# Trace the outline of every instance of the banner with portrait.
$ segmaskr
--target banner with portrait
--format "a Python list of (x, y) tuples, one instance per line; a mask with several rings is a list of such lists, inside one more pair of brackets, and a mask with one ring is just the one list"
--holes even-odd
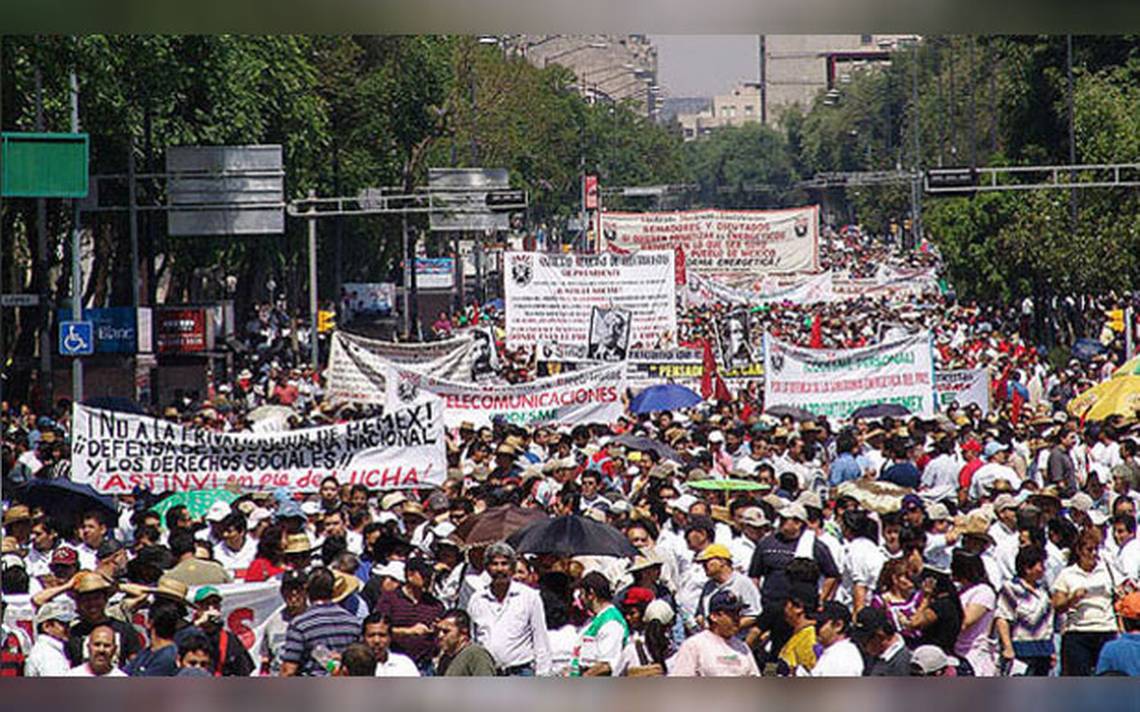
[(372, 339), (340, 331), (333, 334), (327, 372), (326, 399), (336, 402), (380, 403), (384, 401), (385, 389), (383, 371), (386, 364), (395, 363), (441, 378), (459, 381), (487, 380), (498, 369), (493, 337), (485, 330), (472, 329), (457, 337), (441, 341), (416, 344), (402, 344)]

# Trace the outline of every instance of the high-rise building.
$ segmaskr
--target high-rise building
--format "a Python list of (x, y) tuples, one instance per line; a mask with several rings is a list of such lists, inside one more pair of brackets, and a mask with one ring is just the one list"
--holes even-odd
[(630, 102), (635, 110), (650, 119), (656, 118), (659, 95), (657, 83), (657, 50), (645, 35), (514, 35), (509, 38), (510, 49), (523, 55), (535, 66), (544, 67), (557, 63), (575, 72), (578, 92), (589, 101)]

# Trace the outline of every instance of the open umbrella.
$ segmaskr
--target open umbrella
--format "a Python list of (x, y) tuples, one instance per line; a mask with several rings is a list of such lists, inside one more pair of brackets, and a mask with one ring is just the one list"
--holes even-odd
[(537, 509), (520, 507), (516, 505), (508, 504), (489, 508), (478, 514), (470, 516), (459, 525), (454, 534), (467, 548), (490, 544), (503, 540), (521, 528), (537, 520), (548, 518), (545, 513)]
[(1068, 408), (1070, 415), (1090, 421), (1098, 421), (1106, 419), (1113, 415), (1122, 415), (1127, 422), (1140, 418), (1140, 355), (1117, 369), (1110, 378), (1081, 393), (1069, 402)]
[(653, 452), (657, 454), (660, 459), (681, 462), (681, 456), (676, 450), (660, 442), (647, 437), (641, 437), (625, 434), (615, 438), (614, 442), (629, 449), (644, 452)]
[(31, 507), (41, 507), (46, 514), (63, 522), (78, 523), (78, 519), (83, 513), (93, 510), (100, 511), (109, 517), (116, 517), (118, 511), (114, 500), (109, 496), (100, 494), (89, 485), (76, 483), (66, 479), (34, 479), (16, 489), (16, 497)]
[(683, 386), (675, 384), (659, 384), (644, 389), (631, 400), (629, 408), (631, 412), (640, 414), (652, 412), (677, 410), (689, 408), (702, 402), (702, 398), (692, 390)]
[(779, 418), (790, 417), (794, 420), (800, 422), (805, 422), (811, 420), (815, 420), (816, 416), (805, 409), (793, 406), (778, 405), (769, 408), (765, 408), (765, 413)]
[(747, 480), (735, 479), (706, 479), (688, 483), (686, 486), (693, 489), (703, 490), (724, 491), (755, 491), (765, 489), (765, 486), (757, 482)]
[(550, 554), (566, 556), (588, 555), (626, 557), (636, 556), (638, 552), (621, 532), (613, 527), (579, 515), (568, 515), (536, 521), (517, 531), (507, 540), (519, 553)]
[(878, 403), (859, 408), (851, 413), (851, 418), (859, 418), (870, 419), (888, 417), (898, 418), (910, 415), (910, 411), (905, 407), (899, 404), (893, 403)]
[(158, 502), (151, 510), (163, 518), (168, 510), (179, 505), (185, 505), (192, 517), (200, 518), (205, 515), (212, 505), (219, 500), (229, 503), (236, 499), (238, 495), (228, 490), (220, 489), (198, 490), (174, 493)]

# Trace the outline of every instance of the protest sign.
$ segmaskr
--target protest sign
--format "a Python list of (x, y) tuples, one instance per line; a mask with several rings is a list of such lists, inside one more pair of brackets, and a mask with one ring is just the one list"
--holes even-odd
[(800, 407), (818, 415), (844, 419), (860, 407), (881, 403), (895, 403), (905, 406), (912, 414), (928, 417), (934, 413), (934, 376), (929, 332), (863, 349), (824, 350), (796, 347), (764, 335), (765, 408), (784, 405)]
[[(221, 613), (226, 629), (239, 640), (249, 652), (255, 663), (259, 660), (259, 654), (269, 618), (284, 606), (281, 596), (279, 580), (266, 582), (221, 584), (216, 586), (222, 597)], [(4, 599), (6, 605), (3, 622), (7, 626), (23, 630), (34, 643), (36, 636), (34, 621), (36, 610), (29, 595), (6, 595)], [(141, 608), (132, 615), (132, 622), (145, 636), (146, 626), (146, 611)], [(192, 598), (198, 587), (192, 587), (189, 594)]]
[(523, 252), (506, 253), (505, 286), (507, 344), (512, 348), (533, 345), (542, 341), (589, 345), (592, 308), (624, 310), (630, 317), (628, 341), (632, 347), (650, 347), (674, 343), (677, 327), (676, 310), (675, 255), (672, 251), (648, 251), (635, 254), (602, 253), (598, 255), (554, 254)]
[[(794, 279), (777, 280), (770, 277), (762, 281), (750, 279), (745, 286), (734, 286), (697, 274), (690, 274), (684, 295), (688, 306), (712, 306), (719, 303), (739, 305), (750, 305), (772, 303), (788, 303), (800, 305), (831, 302), (837, 300), (833, 288), (833, 277), (829, 271), (813, 275), (798, 276)], [(751, 289), (758, 284), (759, 290)]]
[(446, 381), (391, 363), (389, 378), (396, 380), (390, 403), (414, 402), (422, 391), (434, 394), (443, 400), (445, 424), (450, 427), (457, 426), (464, 421), (472, 421), (476, 426), (489, 425), (499, 417), (509, 423), (523, 425), (551, 422), (570, 424), (614, 421), (624, 412), (624, 406), (620, 399), (625, 386), (623, 364), (602, 365), (523, 384), (491, 386)]
[(977, 405), (985, 413), (990, 412), (990, 381), (988, 372), (984, 369), (941, 371), (935, 373), (935, 389), (938, 395), (937, 409), (943, 410), (956, 401), (961, 408), (972, 404)]
[[(476, 329), (461, 336), (441, 341), (418, 344), (400, 344), (371, 339), (339, 331), (333, 334), (327, 377), (326, 398), (332, 401), (383, 403), (385, 390), (383, 370), (388, 363), (397, 363), (440, 378), (463, 381), (486, 378), (485, 366), (482, 362), (486, 333), (481, 340), (475, 337)], [(476, 360), (480, 362), (480, 374), (474, 373)]]
[(646, 213), (603, 212), (601, 219), (603, 234), (610, 245), (621, 250), (639, 250), (682, 249), (685, 255), (687, 271), (710, 275), (755, 275), (776, 272), (819, 271), (819, 210), (817, 205), (790, 209), (763, 211), (706, 210)]
[(129, 493), (137, 485), (157, 493), (216, 488), (233, 485), (246, 489), (272, 489), (281, 487), (296, 491), (316, 491), (322, 478), (333, 475), (343, 484), (363, 484), (373, 490), (438, 486), (447, 474), (442, 414), (438, 401), (428, 400), (375, 417), (336, 425), (283, 432), (229, 433), (187, 428), (154, 418), (75, 405), (73, 411), (71, 479), (105, 493)]
[(590, 338), (587, 352), (590, 359), (605, 362), (623, 361), (627, 357), (630, 335), (629, 327), (631, 320), (631, 315), (627, 310), (593, 307), (590, 322)]

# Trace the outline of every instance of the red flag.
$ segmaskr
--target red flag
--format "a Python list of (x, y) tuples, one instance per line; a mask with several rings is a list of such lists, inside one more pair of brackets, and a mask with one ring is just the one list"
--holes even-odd
[(701, 340), (703, 352), (703, 368), (701, 382), (701, 394), (702, 398), (707, 400), (714, 392), (714, 388), (713, 379), (717, 377), (717, 364), (708, 338)]
[(1014, 426), (1018, 425), (1021, 413), (1022, 407), (1025, 401), (1020, 389), (1014, 387), (1012, 395), (1011, 416), (1011, 422)]
[(809, 345), (810, 348), (821, 349), (824, 347), (822, 336), (822, 317), (821, 313), (817, 313), (814, 318), (811, 329), (811, 337)]

